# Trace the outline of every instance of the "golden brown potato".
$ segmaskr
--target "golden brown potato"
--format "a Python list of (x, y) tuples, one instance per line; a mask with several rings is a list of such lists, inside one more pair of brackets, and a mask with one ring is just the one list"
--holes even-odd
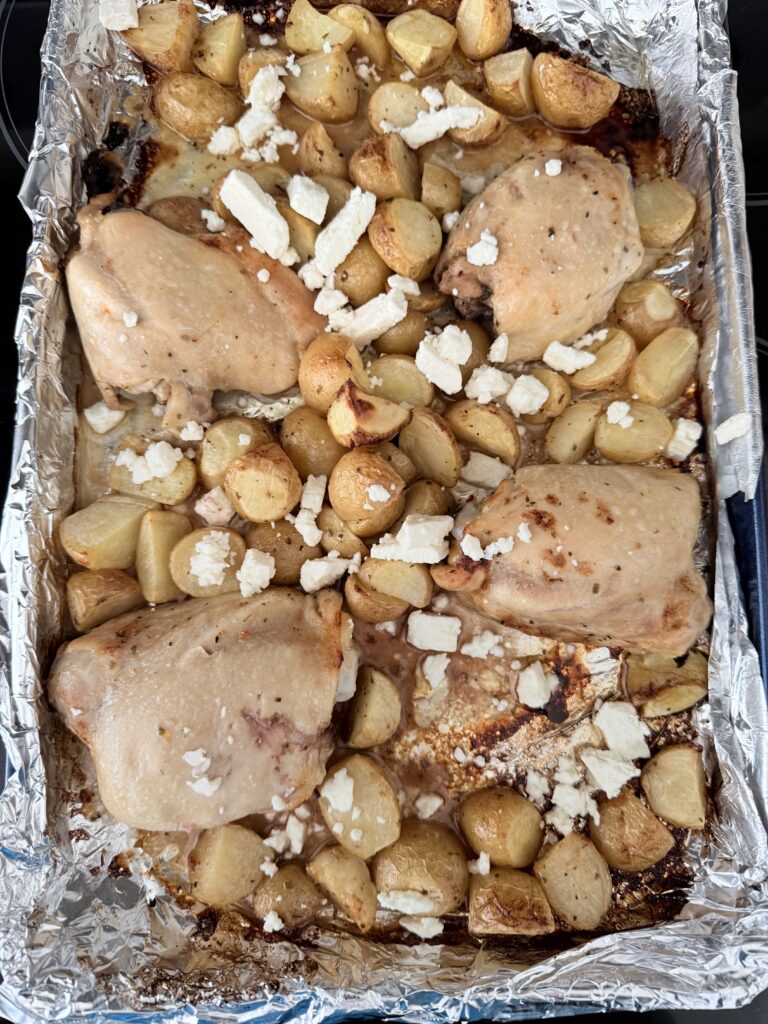
[(416, 479), (417, 473), (413, 463), (406, 453), (392, 443), (387, 441), (373, 446), (369, 449), (391, 466), (407, 485), (411, 483)]
[(461, 368), (462, 381), (465, 386), (475, 369), (487, 362), (491, 341), (487, 332), (477, 321), (467, 320), (458, 320), (454, 324), (469, 335), (472, 345), (472, 350), (470, 356)]
[(174, 583), (181, 591), (194, 597), (208, 597), (239, 590), (239, 584), (236, 575), (242, 564), (246, 549), (245, 541), (237, 531), (221, 527), (207, 527), (187, 533), (172, 548), (169, 563), (170, 573)]
[(496, 107), (503, 112), (513, 117), (525, 117), (535, 113), (536, 107), (532, 86), (532, 74), (533, 60), (529, 51), (524, 48), (499, 54), (485, 61), (483, 70), (486, 87)]
[(597, 342), (588, 350), (597, 356), (595, 362), (573, 374), (570, 381), (573, 387), (583, 391), (598, 391), (619, 386), (626, 378), (638, 353), (633, 340), (624, 330), (611, 328), (605, 341)]
[(535, 367), (530, 370), (532, 375), (547, 387), (548, 396), (539, 412), (534, 414), (526, 414), (521, 417), (526, 423), (544, 423), (559, 416), (567, 407), (571, 400), (571, 386), (566, 377), (547, 367)]
[(154, 105), (159, 118), (172, 129), (188, 140), (206, 146), (214, 131), (222, 125), (233, 125), (242, 114), (242, 106), (236, 95), (217, 83), (201, 76), (179, 71), (161, 77), (154, 86)]
[(696, 200), (690, 191), (677, 181), (669, 178), (657, 178), (637, 185), (634, 195), (634, 202), (640, 228), (641, 239), (646, 247), (654, 249), (667, 249), (674, 245), (692, 227), (696, 214)]
[(531, 864), (537, 856), (543, 840), (543, 821), (540, 813), (533, 804), (508, 787), (496, 786), (473, 793), (462, 802), (459, 811), (459, 824), (467, 841), (476, 854), (487, 853), (494, 866), (522, 868)]
[(352, 184), (344, 178), (335, 176), (331, 174), (322, 173), (313, 175), (313, 180), (327, 191), (329, 196), (324, 223), (328, 223), (337, 215), (347, 202), (353, 189)]
[(205, 25), (201, 30), (193, 47), (192, 60), (195, 68), (205, 76), (224, 86), (232, 87), (238, 84), (238, 76), (239, 64), (246, 51), (246, 41), (242, 15), (236, 11)]
[(87, 570), (78, 572), (69, 577), (66, 584), (66, 599), (73, 625), (78, 632), (85, 632), (113, 618), (128, 612), (144, 604), (144, 597), (137, 580), (121, 570), (104, 569), (95, 571)]
[(420, 475), (446, 487), (453, 487), (458, 481), (463, 463), (461, 454), (451, 429), (441, 416), (428, 407), (420, 407), (413, 410), (411, 422), (401, 432), (399, 440), (400, 448), (409, 456)]
[(420, 564), (410, 564), (406, 562), (374, 559), (369, 559), (361, 565), (358, 576), (360, 582), (378, 594), (396, 598), (418, 608), (424, 608), (430, 603), (433, 593), (433, 583), (427, 566)]
[(673, 327), (664, 331), (651, 341), (635, 360), (629, 373), (628, 388), (642, 402), (656, 406), (668, 405), (682, 395), (695, 374), (699, 353), (698, 338), (694, 332), (685, 328)]
[(328, 426), (338, 442), (346, 447), (376, 444), (394, 437), (410, 421), (411, 415), (410, 411), (384, 398), (366, 394), (351, 381), (347, 381), (338, 391), (327, 413)]
[(287, 415), (281, 424), (280, 443), (304, 482), (310, 474), (329, 477), (333, 468), (346, 450), (333, 436), (325, 418), (317, 411), (307, 406), (302, 406)]
[(448, 169), (438, 164), (428, 162), (424, 164), (422, 172), (420, 200), (440, 221), (444, 215), (462, 209), (462, 188), (460, 179)]
[[(430, 321), (424, 312), (418, 311), (410, 306), (404, 318), (374, 341), (374, 348), (379, 352), (385, 354), (400, 354), (412, 356), (417, 352), (420, 343), (429, 331)], [(384, 264), (386, 277), (391, 272)]]
[(376, 855), (372, 868), (372, 876), (378, 892), (380, 905), (398, 910), (397, 897), (399, 893), (417, 894), (425, 899), (423, 915), (436, 916), (453, 912), (461, 906), (468, 888), (469, 876), (464, 850), (455, 834), (444, 826), (434, 822), (410, 819), (404, 822), (398, 840)]
[(446, 411), (445, 420), (458, 441), (472, 449), (481, 451), (500, 458), (508, 465), (515, 466), (520, 454), (520, 442), (517, 427), (511, 413), (494, 403), (482, 404), (472, 400), (463, 400), (451, 404)]
[(305, 263), (314, 257), (316, 240), (320, 230), (319, 226), (293, 209), (287, 199), (281, 197), (276, 200), (277, 210), (289, 226), (289, 238), (290, 244), (297, 252), (301, 263)]
[(687, 709), (706, 696), (708, 688), (708, 666), (706, 657), (698, 651), (690, 651), (681, 665), (678, 660), (658, 654), (630, 654), (627, 660), (626, 688), (628, 697), (644, 717), (652, 717), (668, 715)]
[(494, 868), (485, 876), (474, 875), (470, 880), (468, 928), (471, 934), (478, 936), (491, 935), (515, 935), (532, 936), (548, 934), (556, 930), (552, 912), (541, 885), (535, 878), (525, 872), (508, 868)]
[(409, 486), (406, 491), (404, 508), (400, 519), (390, 529), (395, 535), (407, 516), (413, 514), (430, 515), (434, 516), (453, 513), (455, 506), (455, 501), (451, 493), (448, 489), (434, 481), (424, 480), (419, 480)]
[(300, 76), (288, 75), (285, 80), (286, 94), (299, 110), (311, 117), (326, 123), (339, 123), (351, 120), (355, 114), (358, 102), (358, 86), (354, 69), (343, 47), (336, 45), (328, 55), (324, 51), (310, 53), (298, 59), (297, 65), (300, 69)]
[(301, 497), (302, 487), (301, 479), (286, 453), (275, 443), (270, 443), (239, 457), (230, 464), (225, 474), (224, 487), (228, 497), (239, 514), (252, 522), (260, 523), (280, 520), (297, 505)]
[(401, 403), (406, 407), (429, 405), (434, 398), (434, 387), (417, 367), (415, 361), (411, 356), (402, 354), (389, 354), (373, 361), (369, 368), (374, 394), (391, 402)]
[(532, 90), (538, 112), (554, 127), (569, 129), (587, 129), (607, 116), (619, 93), (619, 84), (608, 77), (561, 57), (548, 53), (539, 53), (533, 61), (532, 74)]
[(509, 0), (461, 0), (456, 16), (455, 23), (459, 47), (466, 56), (472, 60), (482, 61), (500, 52), (508, 41), (512, 26), (512, 12)]
[(271, 910), (277, 914), (285, 929), (289, 930), (299, 928), (311, 922), (322, 905), (322, 896), (314, 883), (307, 875), (302, 865), (296, 862), (291, 862), (280, 867), (276, 874), (265, 879), (254, 893), (252, 904), (256, 916), (263, 920)]
[(673, 433), (672, 423), (661, 411), (650, 405), (634, 401), (629, 403), (632, 424), (623, 428), (620, 423), (609, 424), (606, 414), (599, 416), (594, 435), (595, 446), (603, 456), (615, 462), (631, 464), (651, 460), (664, 451)]
[(367, 235), (363, 235), (349, 254), (335, 272), (335, 286), (345, 294), (353, 306), (357, 307), (371, 300), (386, 290), (386, 283), (390, 270), (372, 246)]
[(368, 586), (358, 579), (358, 574), (346, 577), (344, 588), (344, 595), (347, 606), (350, 612), (356, 619), (373, 624), (388, 622), (398, 618), (409, 610), (410, 606), (407, 602), (395, 597), (379, 593)]
[(400, 697), (397, 689), (389, 677), (382, 672), (370, 666), (364, 666), (358, 673), (357, 688), (351, 704), (349, 731), (347, 741), (348, 746), (357, 749), (368, 748), (385, 742), (393, 736), (399, 727), (402, 711)]
[(644, 280), (630, 283), (622, 288), (617, 298), (615, 306), (615, 316), (618, 326), (629, 333), (635, 340), (637, 347), (641, 349), (666, 329), (679, 326), (682, 320), (682, 310), (679, 302), (664, 284), (658, 281)]
[(390, 51), (383, 26), (377, 17), (371, 12), (356, 4), (342, 4), (331, 9), (328, 13), (329, 17), (339, 22), (354, 33), (354, 46), (374, 64), (383, 69), (388, 66), (390, 58)]
[(140, 483), (134, 482), (132, 469), (127, 464), (118, 464), (117, 460), (123, 451), (131, 451), (143, 456), (150, 444), (136, 435), (125, 435), (118, 450), (115, 462), (109, 467), (108, 478), (109, 486), (114, 490), (127, 495), (144, 498), (167, 505), (175, 505), (184, 502), (192, 493), (197, 483), (197, 471), (194, 461), (183, 457), (178, 460), (172, 472), (164, 477), (153, 477)]
[(255, 524), (248, 529), (246, 536), (247, 546), (272, 555), (275, 563), (275, 573), (271, 580), (271, 584), (293, 586), (298, 584), (302, 564), (309, 559), (321, 557), (322, 552), (320, 547), (306, 544), (296, 528), (286, 520)]
[(396, 198), (380, 204), (368, 228), (368, 236), (374, 248), (385, 263), (398, 274), (416, 280), (422, 280), (432, 271), (442, 248), (442, 232), (440, 224), (431, 212), (420, 202), (403, 198)]
[(324, 552), (337, 551), (340, 557), (349, 559), (359, 554), (363, 557), (367, 557), (369, 553), (368, 548), (362, 540), (353, 533), (337, 513), (329, 506), (324, 506), (316, 519), (317, 526), (324, 532), (320, 544)]
[[(367, 537), (386, 530), (400, 515), (404, 504), (405, 482), (392, 466), (369, 448), (356, 448), (343, 456), (335, 466), (329, 479), (328, 492), (330, 503), (337, 513), (358, 536)], [(371, 491), (375, 488), (390, 493), (392, 497), (387, 503), (375, 503), (371, 501)]]
[(141, 6), (138, 13), (139, 26), (121, 32), (122, 37), (133, 52), (143, 60), (162, 72), (191, 71), (191, 51), (199, 30), (199, 22), (194, 4), (188, 0), (168, 0), (157, 4)]
[(217, 907), (223, 907), (242, 899), (254, 892), (263, 878), (260, 865), (267, 857), (267, 851), (259, 835), (240, 825), (231, 823), (202, 832), (189, 858), (190, 870), (191, 894), (199, 901)]
[(610, 872), (605, 860), (591, 841), (581, 834), (574, 832), (547, 849), (533, 865), (534, 873), (541, 883), (551, 908), (566, 925), (575, 930), (592, 930), (597, 928), (610, 906), (612, 894), (612, 884)]
[(314, 122), (306, 130), (302, 136), (299, 144), (298, 159), (299, 170), (305, 175), (328, 174), (333, 176), (342, 177), (346, 176), (347, 170), (345, 159), (326, 129), (320, 122)]
[(285, 64), (287, 57), (287, 51), (280, 46), (270, 46), (268, 47), (257, 47), (247, 52), (240, 60), (238, 68), (238, 83), (240, 91), (244, 98), (248, 96), (252, 80), (263, 67), (274, 65), (281, 66)]
[(397, 130), (408, 126), (416, 120), (420, 112), (427, 112), (430, 106), (415, 86), (404, 82), (385, 82), (376, 89), (371, 96), (368, 107), (368, 118), (372, 128), (378, 134), (385, 134), (384, 125), (388, 125)]
[(700, 751), (691, 743), (680, 743), (664, 747), (647, 762), (641, 773), (641, 786), (651, 808), (662, 819), (677, 827), (703, 828), (706, 821), (707, 804), (705, 775)]
[(295, 54), (302, 55), (323, 51), (326, 43), (331, 46), (339, 45), (348, 51), (355, 43), (355, 34), (351, 28), (339, 21), (333, 20), (313, 7), (309, 0), (294, 0), (285, 23), (285, 43)]
[(354, 183), (364, 190), (374, 193), (379, 201), (402, 197), (416, 200), (419, 196), (419, 170), (417, 158), (396, 133), (370, 137), (364, 140), (351, 156), (349, 162), (349, 176)]
[(445, 102), (447, 106), (470, 107), (480, 111), (480, 118), (469, 128), (450, 128), (449, 137), (460, 146), (479, 146), (491, 144), (502, 135), (507, 125), (507, 121), (503, 114), (484, 103), (472, 93), (460, 86), (453, 80), (449, 80), (444, 87)]
[(363, 391), (369, 391), (369, 384), (360, 354), (355, 345), (342, 335), (323, 333), (312, 342), (304, 353), (299, 367), (298, 384), (305, 402), (309, 407), (324, 414), (328, 411), (339, 389), (348, 381), (352, 381)]
[(370, 930), (375, 920), (377, 907), (376, 892), (365, 861), (339, 844), (322, 849), (307, 866), (307, 874), (328, 896), (339, 911), (364, 933)]
[(456, 29), (448, 22), (424, 10), (416, 9), (401, 14), (388, 23), (386, 29), (386, 36), (390, 46), (412, 72), (419, 77), (430, 76), (444, 64), (452, 50), (457, 37)]
[(145, 598), (149, 603), (157, 604), (176, 599), (183, 593), (173, 580), (170, 570), (170, 559), (172, 550), (180, 539), (191, 531), (191, 525), (187, 516), (183, 513), (170, 510), (153, 509), (145, 513), (141, 523), (136, 552), (136, 568), (138, 580)]
[(207, 428), (198, 454), (198, 464), (201, 480), (208, 489), (223, 486), (226, 470), (235, 459), (244, 454), (273, 441), (272, 433), (266, 423), (260, 420), (244, 417), (229, 417), (218, 421)]
[(61, 546), (72, 561), (92, 570), (109, 569), (129, 569), (134, 563), (137, 543), (142, 519), (147, 510), (155, 508), (157, 503), (142, 498), (119, 495), (107, 495), (88, 506), (66, 517), (60, 525), (59, 536)]
[(147, 214), (171, 229), (183, 234), (200, 234), (205, 227), (202, 217), (202, 211), (206, 208), (206, 204), (196, 197), (186, 196), (168, 196), (154, 201), (146, 210)]
[(341, 845), (365, 860), (395, 841), (400, 834), (400, 809), (396, 794), (380, 767), (372, 759), (360, 754), (352, 754), (341, 759), (330, 768), (320, 789), (319, 808), (328, 828)]
[(609, 867), (621, 871), (642, 871), (657, 863), (668, 854), (675, 844), (674, 836), (642, 802), (628, 791), (624, 790), (616, 798), (599, 801), (600, 822), (590, 818), (590, 836), (598, 851), (605, 859)]

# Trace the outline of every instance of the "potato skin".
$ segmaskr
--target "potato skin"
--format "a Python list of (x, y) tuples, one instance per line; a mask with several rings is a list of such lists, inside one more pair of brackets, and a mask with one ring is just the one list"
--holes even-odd
[(303, 867), (298, 862), (291, 862), (282, 866), (275, 875), (263, 881), (254, 894), (253, 899), (253, 908), (257, 916), (263, 920), (271, 909), (276, 911), (287, 929), (299, 928), (307, 924), (314, 918), (322, 903), (322, 896), (312, 880), (307, 875)]
[(85, 632), (113, 618), (128, 612), (146, 603), (137, 580), (121, 570), (85, 570), (69, 576), (66, 586), (67, 603), (73, 624), (78, 632)]
[(195, 5), (189, 0), (172, 0), (164, 3), (142, 6), (139, 10), (139, 24), (137, 28), (124, 30), (121, 35), (131, 49), (142, 59), (162, 72), (181, 71), (192, 71), (191, 51), (199, 30), (199, 22)]
[(674, 826), (692, 828), (703, 828), (706, 822), (707, 805), (706, 780), (700, 752), (692, 743), (679, 743), (663, 747), (646, 763), (641, 773), (641, 787), (652, 810), (665, 821)]
[(533, 871), (541, 883), (547, 898), (553, 910), (568, 927), (578, 930), (591, 930), (596, 929), (610, 907), (612, 895), (612, 880), (606, 861), (589, 839), (576, 831), (548, 848), (534, 864)]
[(202, 145), (208, 143), (214, 131), (221, 125), (233, 125), (240, 116), (243, 107), (236, 95), (209, 79), (184, 72), (173, 72), (157, 81), (154, 92), (154, 102), (157, 113), (161, 120), (185, 138)]
[(525, 872), (509, 868), (492, 868), (488, 876), (473, 876), (470, 880), (468, 929), (472, 935), (519, 935), (530, 936), (548, 934), (556, 930), (552, 912), (540, 883), (533, 877)]
[(356, 112), (358, 101), (358, 88), (354, 68), (341, 45), (335, 45), (329, 55), (323, 52), (311, 53), (299, 58), (297, 65), (302, 69), (299, 76), (288, 75), (285, 84), (287, 96), (302, 112), (325, 123), (340, 123), (350, 120)]
[(464, 850), (454, 833), (446, 827), (433, 822), (410, 819), (403, 823), (399, 840), (376, 855), (372, 868), (373, 879), (378, 892), (405, 891), (418, 891), (433, 900), (434, 908), (430, 913), (437, 916), (455, 911), (461, 906), (467, 891), (469, 876)]
[(377, 907), (376, 892), (365, 861), (340, 845), (323, 848), (306, 867), (308, 875), (330, 898), (343, 915), (354, 923), (363, 933), (368, 932), (374, 923)]
[(600, 823), (590, 819), (590, 838), (611, 868), (624, 872), (642, 871), (656, 864), (668, 854), (675, 844), (674, 836), (639, 799), (626, 790), (617, 797), (599, 802)]
[(225, 475), (224, 486), (230, 500), (240, 515), (253, 522), (269, 522), (281, 519), (297, 505), (301, 497), (302, 485), (299, 475), (288, 457), (278, 444), (270, 443), (238, 457), (230, 464)]
[(522, 868), (531, 864), (537, 856), (543, 840), (543, 819), (535, 806), (512, 789), (499, 786), (473, 793), (462, 802), (459, 812), (459, 823), (465, 838), (476, 854), (487, 852), (494, 866)]
[(222, 907), (242, 899), (255, 890), (264, 877), (259, 867), (266, 855), (264, 844), (257, 834), (238, 824), (231, 823), (203, 831), (190, 856), (190, 878), (192, 895), (205, 904)]
[[(334, 468), (329, 481), (328, 492), (330, 502), (334, 510), (353, 530), (358, 536), (370, 536), (387, 529), (400, 515), (404, 502), (405, 483), (396, 471), (382, 458), (365, 446), (351, 450), (341, 458)], [(389, 502), (371, 511), (366, 510), (364, 506), (369, 503), (365, 488), (377, 484), (384, 486), (393, 496)]]
[(621, 91), (618, 83), (603, 75), (554, 54), (540, 53), (534, 59), (532, 73), (532, 88), (538, 111), (554, 127), (569, 129), (587, 129), (606, 117)]
[(295, 527), (285, 519), (273, 523), (269, 522), (251, 525), (245, 537), (249, 547), (271, 554), (275, 561), (275, 573), (270, 582), (274, 585), (298, 585), (301, 567), (306, 560), (321, 557), (321, 547), (307, 545)]
[(329, 477), (335, 465), (347, 449), (334, 438), (325, 418), (318, 412), (308, 406), (302, 406), (288, 414), (281, 424), (280, 444), (293, 463), (303, 481), (311, 474)]

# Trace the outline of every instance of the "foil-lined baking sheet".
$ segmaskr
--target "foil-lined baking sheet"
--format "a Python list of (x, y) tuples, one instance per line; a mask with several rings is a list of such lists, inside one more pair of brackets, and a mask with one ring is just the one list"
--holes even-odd
[[(697, 248), (667, 261), (655, 273), (693, 292), (693, 310), (703, 330), (702, 384), (718, 507), (709, 703), (695, 713), (712, 780), (717, 812), (710, 840), (691, 849), (695, 874), (688, 902), (677, 920), (659, 926), (606, 935), (575, 946), (397, 945), (317, 930), (302, 948), (287, 942), (243, 941), (239, 921), (223, 922), (211, 941), (202, 922), (179, 907), (149, 875), (145, 857), (123, 855), (133, 845), (129, 830), (95, 813), (88, 770), (43, 702), (42, 681), (62, 621), (61, 562), (52, 537), (57, 523), (72, 504), (77, 344), (69, 330), (60, 269), (84, 195), (83, 166), (128, 94), (143, 83), (140, 67), (115, 36), (101, 28), (94, 0), (54, 0), (44, 47), (40, 116), (22, 198), (35, 227), (18, 324), (20, 376), (14, 468), (0, 545), (2, 696), (0, 731), (14, 770), (0, 801), (0, 1011), (15, 1020), (317, 1021), (386, 1014), (416, 1021), (507, 1019), (593, 1008), (723, 1007), (749, 1002), (768, 981), (768, 712), (756, 654), (748, 638), (733, 545), (723, 500), (737, 490), (754, 495), (762, 455), (735, 83), (723, 26), (725, 3), (714, 0), (529, 0), (517, 6), (517, 24), (583, 54), (624, 83), (654, 90), (676, 171), (697, 194), (704, 231)], [(739, 410), (753, 416), (753, 431), (726, 446), (715, 448), (711, 428)]]

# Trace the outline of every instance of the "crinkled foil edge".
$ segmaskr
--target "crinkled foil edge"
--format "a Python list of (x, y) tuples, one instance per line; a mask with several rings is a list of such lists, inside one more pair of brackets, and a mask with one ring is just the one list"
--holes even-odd
[[(694, 306), (706, 336), (702, 370), (713, 473), (719, 498), (709, 701), (696, 720), (715, 782), (717, 813), (712, 841), (705, 845), (688, 903), (678, 920), (653, 928), (607, 935), (534, 963), (501, 950), (419, 946), (382, 946), (326, 933), (311, 950), (311, 984), (295, 968), (278, 987), (246, 1002), (219, 987), (215, 973), (188, 998), (162, 934), (179, 935), (171, 911), (150, 936), (145, 888), (133, 878), (100, 888), (84, 880), (77, 846), (55, 814), (57, 779), (46, 754), (52, 724), (40, 681), (61, 622), (60, 562), (54, 541), (55, 525), (73, 501), (74, 376), (60, 268), (85, 194), (81, 171), (86, 156), (99, 143), (121, 90), (142, 80), (135, 63), (99, 25), (93, 0), (53, 0), (43, 51), (40, 116), (21, 198), (33, 222), (33, 235), (17, 328), (20, 368), (13, 472), (0, 539), (0, 667), (5, 682), (0, 699), (0, 733), (14, 771), (0, 800), (0, 1011), (18, 1022), (59, 1019), (190, 1021), (321, 1021), (387, 1014), (415, 1021), (524, 1017), (601, 1008), (715, 1008), (748, 1003), (768, 982), (768, 712), (756, 654), (749, 640), (724, 498), (741, 489), (750, 498), (756, 490), (762, 449), (735, 80), (724, 30), (725, 2), (705, 0), (537, 0), (518, 7), (517, 22), (576, 50), (583, 44), (621, 81), (655, 89), (679, 173), (698, 193), (701, 211), (712, 211), (712, 249)], [(713, 448), (711, 426), (743, 409), (753, 414), (753, 432), (724, 448)], [(260, 951), (278, 977), (283, 963), (309, 967), (310, 957), (285, 942)], [(154, 959), (166, 969), (167, 987), (158, 985), (148, 1000), (141, 971)], [(99, 851), (107, 858), (127, 845), (125, 831), (113, 824)], [(88, 970), (78, 956), (85, 948), (90, 953)]]

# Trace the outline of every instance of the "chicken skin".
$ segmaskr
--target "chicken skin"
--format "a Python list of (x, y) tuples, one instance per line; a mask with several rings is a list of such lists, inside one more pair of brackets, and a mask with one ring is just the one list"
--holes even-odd
[[(118, 389), (132, 393), (154, 392), (167, 405), (164, 426), (178, 431), (190, 420), (212, 420), (212, 391), (236, 389), (273, 396), (296, 384), (301, 353), (324, 328), (326, 320), (314, 312), (312, 295), (293, 271), (250, 247), (247, 233), (235, 226), (220, 234), (185, 235), (134, 209), (104, 213), (105, 196), (88, 205), (79, 215), (80, 245), (65, 269), (69, 295), (88, 362), (108, 404), (119, 405)], [(256, 273), (268, 270), (268, 281), (259, 280)]]
[(479, 516), (469, 523), (465, 532), (478, 538), (483, 547), (500, 538), (514, 538), (513, 550), (478, 563), (464, 557), (453, 565), (437, 567), (432, 574), (444, 588), (463, 592), (469, 604), (494, 619), (528, 632), (563, 640), (609, 644), (673, 656), (683, 655), (707, 626), (712, 610), (705, 584), (692, 559), (701, 515), (699, 487), (694, 478), (664, 469), (631, 466), (533, 465), (521, 468), (487, 500)]
[[(620, 289), (639, 266), (644, 253), (627, 173), (588, 147), (575, 147), (550, 155), (524, 157), (497, 178), (466, 207), (449, 236), (436, 270), (436, 280), (442, 292), (452, 295), (461, 314), (469, 317), (491, 312), (496, 332), (508, 334), (508, 362), (540, 359), (551, 341), (573, 342), (606, 317)], [(477, 266), (469, 249), (480, 241), (483, 232), (489, 232), (499, 244), (496, 261)]]
[(285, 588), (274, 588), (246, 600), (236, 593), (169, 604), (124, 615), (65, 645), (57, 656), (48, 685), (49, 697), (71, 730), (89, 746), (95, 764), (101, 797), (108, 810), (120, 821), (147, 830), (187, 830), (212, 827), (253, 813), (271, 811), (274, 796), (291, 808), (305, 800), (322, 779), (332, 743), (329, 727), (351, 624), (341, 611), (341, 596), (331, 590), (308, 596)]

